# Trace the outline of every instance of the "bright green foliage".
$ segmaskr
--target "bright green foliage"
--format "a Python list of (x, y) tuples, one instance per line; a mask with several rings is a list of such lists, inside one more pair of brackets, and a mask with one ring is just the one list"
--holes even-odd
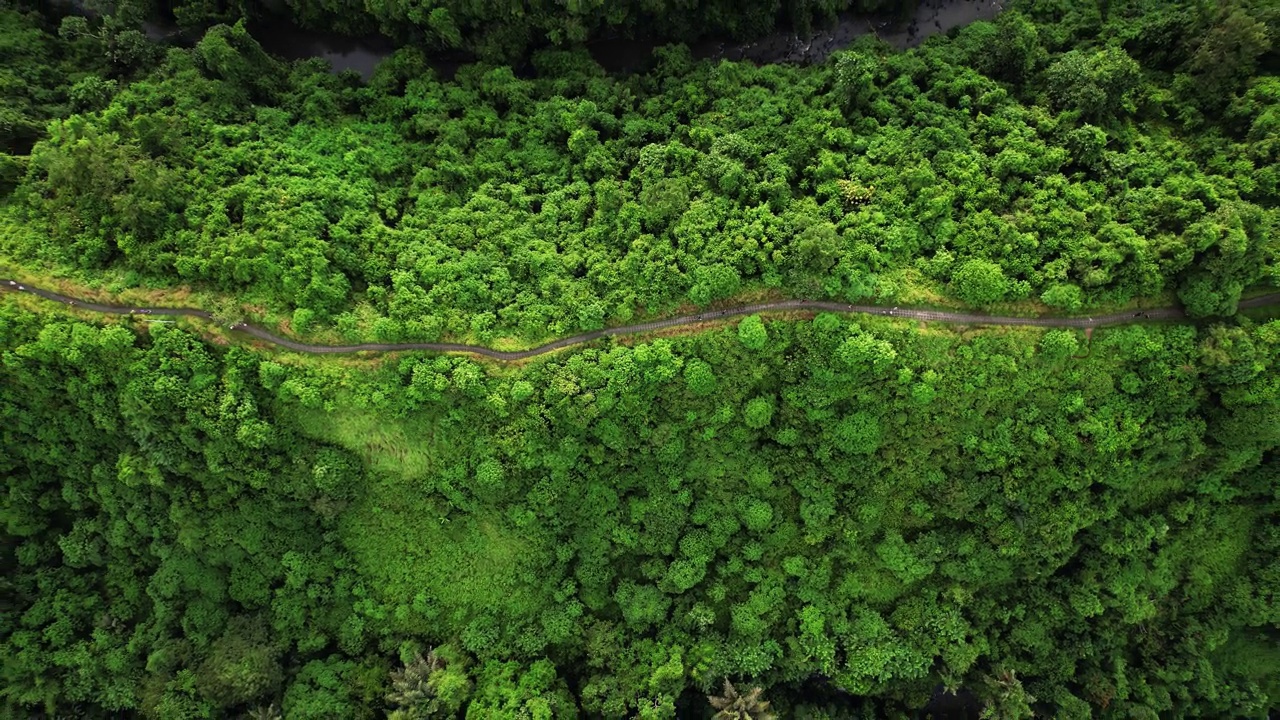
[(762, 429), (770, 424), (774, 411), (774, 404), (769, 398), (757, 397), (748, 402), (744, 409), (744, 419), (748, 427), (755, 429)]
[[(242, 25), (224, 24), (161, 54), (125, 22), (146, 3), (120, 2), (107, 18), (65, 22), (0, 10), (0, 228), (4, 262), (67, 271), (116, 287), (192, 285), (224, 294), (211, 308), (220, 323), (257, 304), (292, 318), (296, 332), (406, 340), (467, 336), (498, 344), (587, 330), (745, 294), (884, 301), (936, 292), (975, 306), (1028, 299), (1070, 313), (1176, 294), (1200, 322), (1099, 328), (1085, 348), (1077, 331), (924, 327), (882, 317), (747, 318), (668, 339), (608, 339), (507, 367), (457, 356), (310, 358), (209, 341), (189, 326), (71, 319), (7, 292), (0, 309), (0, 716), (13, 717), (533, 718), (902, 717), (919, 711), (938, 685), (975, 692), (989, 717), (1262, 717), (1280, 701), (1280, 494), (1280, 322), (1231, 317), (1246, 292), (1277, 279), (1280, 89), (1273, 76), (1276, 15), (1263, 3), (1021, 0), (1016, 10), (901, 54), (868, 41), (816, 68), (697, 62), (679, 45), (657, 50), (649, 72), (609, 78), (582, 51), (539, 51), (527, 71), (471, 63), (446, 82), (418, 49), (396, 52), (367, 85), (315, 62), (285, 63), (264, 54)], [(776, 22), (774, 6), (478, 6), (288, 1), (300, 21), (503, 55), (546, 37), (567, 42), (607, 27), (756, 30)], [(171, 2), (179, 23), (235, 23), (248, 3)], [(783, 6), (799, 23), (844, 5)]]
[[(672, 718), (685, 691), (727, 676), (758, 678), (780, 716), (798, 716), (813, 692), (792, 689), (783, 678), (821, 674), (837, 687), (867, 696), (872, 716), (920, 706), (935, 681), (967, 686), (1008, 717), (1048, 702), (1068, 713), (1112, 703), (1123, 684), (1134, 712), (1169, 714), (1177, 700), (1199, 717), (1250, 712), (1270, 701), (1280, 660), (1254, 650), (1271, 641), (1280, 534), (1275, 533), (1274, 460), (1280, 428), (1280, 327), (1264, 325), (1136, 327), (1098, 330), (1089, 355), (1072, 359), (1069, 332), (919, 333), (890, 321), (773, 323), (774, 340), (760, 352), (743, 347), (732, 328), (650, 345), (588, 349), (498, 373), (464, 358), (410, 356), (380, 367), (315, 365), (205, 345), (183, 330), (154, 326), (147, 335), (0, 307), (1, 466), (12, 487), (2, 506), (13, 611), (0, 618), (9, 715), (52, 703), (163, 717), (220, 717), (277, 702), (285, 718), (441, 715), (566, 717), (575, 713)], [(880, 366), (831, 361), (851, 337), (890, 350)], [(703, 362), (728, 379), (709, 395), (695, 393), (682, 370)], [(445, 379), (433, 396), (408, 391), (430, 372)], [(1166, 649), (1152, 656), (1132, 627), (1141, 626)], [(1200, 634), (1223, 638), (1218, 651), (1202, 651)], [(757, 411), (768, 421), (755, 432), (742, 423)], [(1092, 656), (1064, 651), (1087, 642)]]
[(532, 720), (548, 720), (577, 717), (576, 707), (562, 680), (557, 677), (555, 666), (545, 659), (534, 662), (528, 669), (522, 669), (517, 663), (490, 661), (480, 668), (478, 676), (479, 688), (465, 715), (468, 720), (503, 717), (520, 718), (526, 717)]
[(72, 44), (61, 42), (52, 31), (52, 22), (35, 15), (24, 15), (11, 10), (0, 10), (0, 195), (8, 194), (26, 173), (31, 148), (43, 135), (46, 121), (75, 111), (97, 109), (107, 104), (117, 84), (100, 76), (105, 70), (101, 62), (80, 57)]
[(1049, 306), (1073, 313), (1078, 311), (1083, 305), (1083, 294), (1080, 287), (1072, 284), (1060, 284), (1051, 287), (1041, 294), (1040, 299)]
[(768, 333), (760, 316), (752, 315), (742, 320), (738, 325), (737, 333), (742, 345), (751, 350), (758, 351), (763, 350), (768, 342)]
[(962, 264), (952, 276), (952, 286), (956, 295), (968, 303), (979, 306), (988, 305), (1003, 299), (1008, 291), (1008, 281), (999, 265), (985, 260), (975, 259)]
[(881, 442), (879, 421), (873, 414), (865, 412), (856, 412), (838, 421), (831, 431), (831, 441), (833, 446), (844, 452), (852, 454), (873, 454), (879, 446)]
[(1040, 341), (1040, 348), (1048, 357), (1061, 358), (1074, 354), (1080, 345), (1075, 333), (1069, 330), (1050, 330), (1044, 334)]
[(1109, 47), (1098, 51), (1072, 51), (1065, 54), (1046, 69), (1046, 81), (1049, 94), (1056, 108), (1074, 111), (1090, 120), (1108, 120), (1133, 110), (1133, 96), (1141, 81), (1141, 70), (1138, 64), (1121, 49)]
[(454, 715), (460, 710), (471, 693), (472, 682), (466, 673), (465, 661), (456, 650), (445, 648), (439, 653), (433, 649), (424, 657), (420, 652), (400, 670), (391, 671), (391, 691), (387, 696), (387, 702), (396, 708), (389, 716), (393, 720), (409, 720)]
[(992, 701), (984, 710), (982, 718), (993, 720), (1021, 720), (1036, 716), (1030, 704), (1037, 700), (1026, 692), (1013, 670), (1003, 670), (994, 677), (983, 678)]
[[(1104, 19), (1083, 10), (1064, 13), (1044, 0), (907, 53), (891, 53), (872, 43), (813, 68), (698, 62), (680, 45), (658, 49), (649, 72), (611, 78), (581, 51), (543, 50), (530, 58), (536, 78), (503, 66), (472, 63), (445, 82), (422, 53), (404, 48), (379, 66), (370, 83), (327, 73), (321, 62), (284, 64), (266, 55), (240, 25), (212, 27), (190, 50), (172, 50), (133, 83), (101, 73), (31, 78), (57, 100), (36, 114), (68, 117), (46, 130), (42, 120), (23, 121), (0, 171), (16, 189), (12, 208), (33, 231), (6, 241), (14, 257), (88, 269), (124, 269), (131, 283), (183, 281), (295, 316), (298, 331), (390, 340), (512, 337), (530, 340), (594, 329), (768, 287), (812, 298), (890, 302), (921, 284), (975, 306), (1033, 297), (1070, 312), (1175, 291), (1195, 316), (1231, 315), (1244, 290), (1278, 277), (1276, 95), (1260, 53), (1273, 34), (1266, 14), (1243, 5), (1219, 19), (1185, 8), (1149, 13), (1144, 0), (1125, 0)], [(1192, 87), (1210, 65), (1191, 63), (1201, 52), (1227, 56), (1239, 89), (1208, 102)], [(70, 56), (75, 48), (8, 15), (18, 61), (43, 44)], [(1173, 20), (1202, 42), (1194, 52), (1165, 57)], [(385, 19), (400, 29), (449, 26), (435, 11), (411, 18), (394, 12)], [(1229, 47), (1219, 29), (1240, 26), (1241, 47)], [(495, 28), (484, 42), (524, 42)]]
[(703, 360), (697, 359), (685, 364), (684, 377), (688, 388), (694, 395), (703, 396), (713, 394), (718, 386), (716, 377), (710, 365)]
[(773, 519), (773, 511), (769, 504), (759, 500), (755, 500), (744, 504), (742, 512), (742, 520), (745, 527), (754, 532), (763, 532), (769, 528)]
[(883, 375), (891, 368), (896, 357), (896, 352), (890, 343), (870, 333), (860, 332), (843, 341), (836, 351), (836, 359), (848, 369), (855, 372), (864, 372), (875, 375)]

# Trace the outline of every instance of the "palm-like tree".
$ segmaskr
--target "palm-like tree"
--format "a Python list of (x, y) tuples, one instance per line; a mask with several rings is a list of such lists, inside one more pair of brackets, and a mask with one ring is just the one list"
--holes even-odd
[(940, 673), (940, 679), (943, 686), (943, 689), (946, 694), (955, 695), (959, 690), (962, 684), (960, 676), (956, 674), (949, 668), (944, 668)]
[(278, 707), (273, 703), (263, 706), (258, 706), (246, 714), (246, 720), (281, 720), (282, 716)]
[(724, 682), (723, 694), (719, 696), (708, 696), (708, 700), (713, 708), (719, 711), (714, 715), (714, 720), (776, 720), (776, 714), (769, 712), (769, 702), (761, 699), (762, 688), (758, 687), (753, 688), (744, 694), (740, 694), (730, 681), (726, 678)]
[(427, 704), (434, 695), (434, 691), (428, 683), (431, 673), (444, 668), (444, 661), (431, 650), (425, 658), (419, 652), (413, 661), (408, 664), (401, 670), (391, 672), (392, 690), (385, 698), (388, 702), (406, 709), (418, 708)]
[(1023, 688), (1020, 680), (1016, 676), (1015, 671), (1006, 669), (998, 672), (994, 677), (984, 675), (983, 678), (989, 698), (981, 716), (984, 720), (1020, 720), (1035, 716), (1030, 704), (1038, 700)]

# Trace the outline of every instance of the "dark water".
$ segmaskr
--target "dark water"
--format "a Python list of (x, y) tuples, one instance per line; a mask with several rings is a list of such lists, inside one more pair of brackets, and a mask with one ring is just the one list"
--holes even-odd
[(982, 709), (982, 704), (972, 692), (964, 687), (953, 693), (945, 691), (942, 686), (938, 686), (934, 691), (932, 698), (919, 715), (928, 720), (979, 720)]
[(716, 41), (703, 41), (695, 46), (695, 56), (712, 59), (747, 60), (759, 63), (821, 64), (833, 53), (847, 47), (860, 37), (874, 35), (894, 48), (901, 50), (919, 45), (928, 37), (941, 34), (975, 21), (994, 19), (1003, 8), (1005, 0), (926, 0), (921, 2), (913, 16), (905, 21), (888, 18), (845, 13), (833, 27), (816, 30), (802, 37), (789, 31), (777, 31), (756, 41), (732, 46)]
[[(696, 58), (709, 59), (747, 60), (759, 64), (773, 63), (822, 64), (833, 52), (846, 48), (861, 36), (874, 35), (898, 50), (913, 47), (930, 37), (976, 21), (994, 19), (1008, 0), (922, 0), (912, 17), (905, 20), (848, 13), (841, 15), (834, 25), (802, 35), (782, 29), (748, 42), (708, 39), (699, 41), (691, 48)], [(288, 60), (318, 57), (328, 61), (335, 72), (352, 70), (368, 81), (377, 65), (396, 49), (391, 41), (379, 35), (357, 39), (331, 33), (304, 30), (281, 21), (252, 24), (250, 30), (266, 51)], [(586, 45), (595, 60), (609, 72), (622, 73), (643, 69), (651, 60), (653, 49), (662, 43), (651, 40), (619, 38), (605, 38)], [(194, 43), (198, 38), (185, 35), (176, 28), (149, 21), (142, 28), (152, 40), (184, 44)], [(435, 58), (432, 65), (446, 77), (471, 58), (459, 54)], [(84, 0), (45, 0), (85, 13)]]
[[(835, 25), (801, 35), (783, 29), (747, 43), (712, 39), (700, 41), (691, 47), (695, 57), (706, 59), (748, 60), (760, 64), (772, 63), (817, 64), (824, 62), (832, 53), (847, 47), (861, 36), (874, 35), (899, 50), (917, 46), (927, 38), (976, 21), (994, 19), (1007, 0), (923, 0), (912, 17), (906, 20), (850, 14), (842, 14)], [(352, 69), (367, 80), (379, 62), (395, 50), (389, 40), (379, 37), (356, 40), (338, 35), (307, 31), (283, 24), (268, 24), (252, 28), (256, 38), (269, 52), (287, 59), (321, 57), (329, 61), (336, 73)], [(588, 43), (587, 47), (596, 61), (609, 72), (622, 73), (643, 69), (651, 60), (653, 49), (662, 43), (643, 39), (609, 38)], [(437, 69), (447, 76), (470, 59), (460, 55), (436, 60)]]
[(276, 56), (289, 60), (321, 58), (329, 62), (335, 73), (351, 70), (357, 72), (367, 81), (379, 63), (397, 49), (391, 40), (382, 36), (372, 36), (364, 38), (353, 38), (333, 33), (303, 30), (285, 22), (269, 22), (251, 24), (248, 29), (265, 50)]

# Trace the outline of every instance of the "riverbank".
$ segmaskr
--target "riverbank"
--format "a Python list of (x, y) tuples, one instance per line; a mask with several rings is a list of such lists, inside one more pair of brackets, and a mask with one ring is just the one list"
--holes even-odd
[[(835, 24), (800, 33), (788, 28), (776, 30), (762, 37), (744, 42), (715, 37), (703, 39), (690, 46), (696, 59), (747, 61), (759, 64), (784, 63), (803, 65), (822, 64), (834, 53), (848, 47), (860, 38), (873, 35), (899, 51), (915, 47), (931, 36), (943, 34), (973, 22), (993, 19), (1004, 9), (1006, 0), (924, 0), (910, 18), (896, 18), (847, 12), (841, 14)], [(269, 52), (286, 59), (320, 57), (330, 62), (335, 72), (354, 70), (367, 80), (380, 61), (395, 51), (386, 38), (374, 37), (357, 40), (280, 25), (272, 25), (258, 29), (254, 34)], [(589, 42), (585, 46), (595, 60), (610, 73), (642, 72), (651, 62), (653, 49), (668, 43), (656, 39), (615, 36)], [(448, 77), (459, 65), (475, 60), (459, 53), (436, 58), (437, 70)]]
[[(872, 35), (900, 51), (919, 45), (928, 38), (974, 22), (994, 19), (1011, 0), (924, 0), (909, 17), (889, 17), (848, 12), (840, 14), (833, 24), (803, 32), (783, 27), (756, 39), (737, 41), (722, 37), (707, 37), (690, 45), (695, 57), (702, 59), (807, 65), (824, 63), (833, 53), (848, 47), (860, 38)], [(397, 50), (397, 44), (383, 35), (356, 37), (304, 29), (283, 20), (250, 22), (249, 31), (269, 53), (286, 60), (317, 58), (327, 61), (335, 73), (354, 71), (367, 81), (379, 63)], [(642, 72), (651, 61), (653, 49), (670, 43), (662, 39), (616, 35), (591, 40), (584, 46), (598, 63), (611, 73)], [(141, 26), (148, 38), (156, 42), (188, 46), (198, 41), (198, 35), (152, 19)], [(432, 54), (432, 65), (443, 77), (451, 77), (456, 68), (478, 59), (465, 53), (451, 52)], [(95, 15), (82, 0), (60, 0), (61, 4), (90, 16)], [(528, 66), (527, 58), (516, 66)]]

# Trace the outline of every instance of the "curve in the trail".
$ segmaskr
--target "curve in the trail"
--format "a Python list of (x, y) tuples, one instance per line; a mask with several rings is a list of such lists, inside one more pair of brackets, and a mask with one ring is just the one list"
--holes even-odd
[[(275, 345), (300, 352), (316, 354), (340, 354), (367, 351), (386, 352), (419, 350), (424, 351), (468, 353), (505, 361), (521, 360), (605, 337), (636, 334), (763, 312), (792, 311), (827, 311), (841, 313), (857, 313), (954, 324), (1090, 328), (1111, 325), (1186, 319), (1185, 313), (1179, 308), (1164, 308), (1114, 313), (1087, 317), (1018, 317), (936, 310), (913, 309), (809, 300), (786, 300), (707, 311), (649, 322), (604, 329), (563, 338), (525, 351), (502, 351), (480, 346), (451, 343), (370, 343), (351, 345), (318, 345), (303, 343), (276, 335), (264, 329), (245, 323), (232, 324), (229, 328)], [(28, 293), (77, 308), (106, 314), (152, 316), (181, 316), (213, 319), (212, 313), (194, 308), (129, 307), (89, 302), (12, 280), (0, 279), (0, 289)], [(1241, 308), (1257, 307), (1280, 303), (1280, 293), (1272, 293), (1239, 302)]]

